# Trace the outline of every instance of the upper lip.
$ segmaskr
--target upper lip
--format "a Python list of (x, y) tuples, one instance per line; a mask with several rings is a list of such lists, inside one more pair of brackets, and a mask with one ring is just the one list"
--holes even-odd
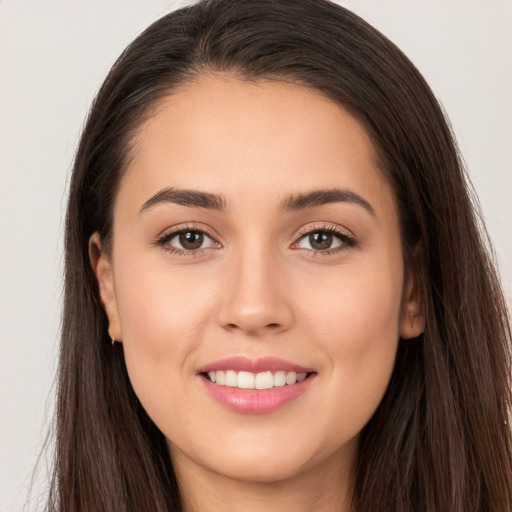
[(283, 371), (301, 373), (308, 373), (314, 370), (280, 358), (272, 357), (250, 358), (243, 356), (234, 356), (216, 361), (205, 365), (198, 369), (198, 373), (206, 373), (212, 371), (224, 371), (228, 370), (243, 371), (254, 373), (258, 373), (266, 371)]

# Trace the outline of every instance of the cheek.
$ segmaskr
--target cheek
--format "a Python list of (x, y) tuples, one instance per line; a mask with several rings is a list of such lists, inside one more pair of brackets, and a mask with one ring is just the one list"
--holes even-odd
[(123, 336), (123, 346), (127, 368), (133, 388), (143, 404), (150, 409), (172, 399), (171, 390), (180, 386), (184, 376), (190, 373), (190, 356), (202, 343), (213, 303), (211, 296), (215, 284), (212, 280), (202, 279), (198, 273), (183, 267), (177, 272), (172, 272), (168, 268), (142, 258), (138, 260), (132, 257), (129, 261), (119, 261), (118, 268), (123, 270), (115, 276), (118, 308)]
[(210, 297), (217, 286), (206, 268), (202, 273), (192, 266), (184, 266), (174, 269), (162, 257), (157, 263), (150, 257), (135, 257), (125, 261), (120, 260), (116, 268), (123, 269), (115, 275), (117, 304), (123, 331), (123, 340), (130, 344), (143, 342), (156, 350), (168, 348), (170, 343), (175, 343), (185, 339), (190, 341), (191, 329), (200, 329), (204, 323), (209, 309), (212, 305)]
[(401, 297), (401, 272), (399, 268), (396, 273), (380, 272), (376, 271), (348, 272), (343, 275), (343, 285), (333, 279), (323, 298), (309, 301), (306, 307), (310, 312), (309, 338), (316, 340), (317, 348), (324, 354), (328, 355), (327, 376), (331, 383), (330, 392), (326, 394), (320, 408), (330, 411), (330, 424), (336, 426), (343, 425), (345, 430), (343, 434), (356, 434), (369, 420), (378, 406), (386, 390), (393, 370), (399, 338), (399, 316)]
[(330, 277), (316, 280), (321, 282), (321, 288), (308, 280), (299, 293), (301, 297), (298, 303), (302, 305), (301, 317), (310, 319), (312, 330), (327, 344), (332, 344), (328, 353), (336, 353), (338, 348), (344, 347), (358, 353), (367, 349), (390, 337), (397, 338), (399, 331), (399, 318), (402, 289), (402, 267), (394, 269), (381, 268), (375, 263), (371, 265), (361, 265), (344, 268), (341, 272), (331, 273)]

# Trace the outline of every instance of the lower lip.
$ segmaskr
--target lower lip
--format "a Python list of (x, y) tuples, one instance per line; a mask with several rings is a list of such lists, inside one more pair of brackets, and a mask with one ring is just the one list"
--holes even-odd
[(200, 376), (207, 390), (213, 398), (225, 406), (234, 411), (242, 413), (264, 413), (273, 411), (281, 407), (304, 394), (307, 389), (314, 379), (314, 374), (309, 374), (307, 378), (300, 382), (293, 384), (261, 390), (251, 389), (243, 389), (221, 385), (213, 383), (203, 375)]

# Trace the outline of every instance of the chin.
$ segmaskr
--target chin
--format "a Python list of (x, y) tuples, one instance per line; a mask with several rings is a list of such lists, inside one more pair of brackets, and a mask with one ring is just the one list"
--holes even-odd
[(276, 483), (281, 482), (305, 472), (314, 465), (310, 461), (304, 460), (298, 460), (295, 453), (293, 457), (272, 455), (272, 457), (259, 455), (253, 458), (235, 457), (225, 460), (223, 464), (217, 464), (213, 467), (207, 468), (230, 480), (243, 481), (249, 483)]
[[(183, 462), (184, 455), (192, 465), (200, 467), (208, 473), (213, 473), (232, 481), (251, 483), (278, 483), (307, 474), (312, 471), (319, 474), (326, 470), (326, 474), (339, 472), (352, 467), (357, 453), (358, 436), (346, 442), (325, 444), (317, 440), (316, 444), (313, 439), (292, 439), (292, 435), (285, 439), (277, 440), (271, 433), (264, 438), (253, 439), (253, 442), (239, 439), (218, 439), (215, 443), (211, 438), (198, 450), (186, 453), (169, 443), (170, 452), (173, 463)], [(340, 465), (340, 457), (346, 463)]]

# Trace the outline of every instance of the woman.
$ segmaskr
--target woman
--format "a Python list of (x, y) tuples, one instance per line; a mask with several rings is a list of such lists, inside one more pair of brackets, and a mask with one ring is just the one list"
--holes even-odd
[(199, 3), (161, 18), (128, 47), (110, 72), (92, 108), (78, 149), (71, 186), (66, 227), (66, 285), (57, 419), (57, 456), (49, 510), (282, 510), (505, 511), (511, 509), (512, 461), (510, 422), (510, 330), (501, 290), (477, 225), (453, 138), (434, 96), (417, 70), (393, 44), (351, 12), (330, 3), (313, 0), (236, 2), (223, 0)]

